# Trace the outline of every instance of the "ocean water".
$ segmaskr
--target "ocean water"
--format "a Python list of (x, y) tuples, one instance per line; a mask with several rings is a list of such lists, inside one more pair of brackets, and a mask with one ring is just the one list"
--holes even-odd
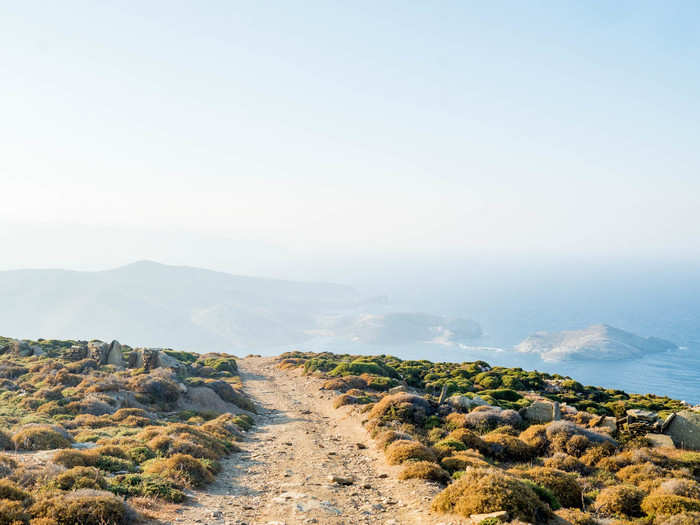
[(403, 359), (426, 359), (432, 361), (457, 362), (483, 360), (494, 366), (518, 367), (569, 376), (584, 384), (625, 390), (630, 393), (651, 393), (683, 400), (692, 404), (700, 404), (700, 349), (685, 347), (677, 350), (645, 356), (644, 358), (612, 361), (573, 361), (551, 362), (545, 361), (534, 355), (491, 347), (463, 347), (426, 343), (417, 343), (409, 345), (380, 345), (357, 343), (341, 339), (325, 337), (312, 339), (298, 344), (264, 349), (261, 353), (271, 355), (293, 350), (371, 355), (385, 354), (394, 355)]

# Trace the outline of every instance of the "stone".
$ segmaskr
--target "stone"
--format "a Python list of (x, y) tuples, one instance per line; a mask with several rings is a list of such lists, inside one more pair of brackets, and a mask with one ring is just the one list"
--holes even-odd
[(124, 361), (121, 346), (118, 341), (115, 340), (110, 343), (107, 353), (105, 363), (111, 365), (119, 367), (124, 367)]
[(527, 421), (534, 423), (547, 423), (560, 418), (558, 403), (554, 403), (547, 401), (538, 400), (534, 402), (529, 406), (525, 408), (523, 416)]
[(351, 485), (354, 483), (354, 479), (350, 477), (346, 477), (335, 475), (329, 475), (328, 478), (332, 483), (337, 483), (335, 484), (346, 486)]
[(469, 411), (474, 405), (471, 398), (466, 396), (458, 395), (453, 395), (447, 399), (446, 403), (456, 410)]
[(72, 345), (66, 352), (66, 359), (73, 361), (78, 361), (87, 358), (88, 350), (86, 346), (82, 345)]
[(469, 515), (473, 525), (477, 525), (487, 520), (502, 522), (507, 521), (508, 515), (507, 511), (498, 511), (490, 513), (478, 514)]
[(675, 418), (676, 413), (671, 413), (670, 415), (666, 417), (662, 424), (661, 430), (664, 434), (666, 432), (674, 418)]
[(700, 450), (700, 412), (689, 410), (684, 410), (677, 413), (668, 426), (666, 433), (670, 436), (677, 448), (683, 448), (693, 450)]
[(179, 368), (183, 366), (183, 364), (175, 358), (167, 354), (163, 350), (158, 350), (156, 356), (156, 367), (167, 368)]
[(628, 409), (626, 412), (627, 416), (637, 420), (647, 421), (653, 423), (658, 420), (658, 415), (654, 412), (646, 410), (640, 409)]
[(15, 340), (11, 344), (11, 352), (16, 355), (20, 357), (28, 357), (33, 354), (33, 350), (29, 343), (25, 341)]
[(97, 340), (93, 340), (88, 343), (88, 356), (96, 361), (101, 366), (107, 364), (107, 360), (110, 348), (110, 344)]
[(672, 438), (670, 436), (663, 434), (649, 433), (644, 436), (649, 441), (651, 448), (675, 448)]

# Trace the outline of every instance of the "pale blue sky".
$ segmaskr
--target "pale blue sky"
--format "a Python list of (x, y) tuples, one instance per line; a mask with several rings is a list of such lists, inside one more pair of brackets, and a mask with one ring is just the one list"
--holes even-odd
[(0, 2), (0, 241), (7, 248), (0, 267), (57, 266), (101, 268), (141, 258), (202, 265), (243, 273), (275, 273), (280, 253), (301, 260), (329, 257), (442, 256), (653, 258), (696, 260), (700, 255), (700, 9), (696, 2), (401, 2)]

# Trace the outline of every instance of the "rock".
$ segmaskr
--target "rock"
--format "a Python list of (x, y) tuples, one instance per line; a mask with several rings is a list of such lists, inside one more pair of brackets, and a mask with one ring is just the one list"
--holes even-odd
[(107, 358), (109, 351), (110, 347), (107, 343), (97, 340), (93, 340), (88, 343), (88, 357), (93, 359), (101, 366), (107, 363)]
[(560, 413), (558, 403), (554, 403), (547, 401), (538, 400), (534, 402), (529, 406), (525, 408), (523, 416), (527, 421), (534, 423), (547, 423), (555, 420), (560, 419)]
[(675, 448), (673, 441), (670, 436), (662, 434), (649, 433), (644, 436), (650, 443), (651, 448)]
[(470, 397), (459, 395), (453, 395), (447, 399), (446, 403), (456, 410), (468, 411), (474, 406)]
[(656, 422), (659, 419), (657, 414), (651, 411), (639, 409), (630, 409), (626, 411), (627, 416), (632, 418), (636, 420), (646, 421), (652, 423)]
[(72, 345), (66, 352), (66, 359), (73, 361), (78, 361), (87, 358), (88, 350), (86, 346), (82, 345)]
[(671, 438), (676, 447), (694, 450), (700, 450), (700, 412), (689, 410), (684, 410), (677, 413), (674, 418), (670, 421), (666, 432)]
[(666, 432), (674, 418), (675, 418), (676, 413), (671, 413), (670, 415), (666, 417), (662, 424), (661, 430), (664, 434)]
[(336, 475), (329, 475), (328, 478), (332, 483), (337, 483), (335, 484), (346, 486), (351, 485), (354, 483), (354, 479), (353, 479), (349, 477), (344, 477)]
[(482, 514), (474, 514), (469, 517), (472, 521), (473, 525), (477, 525), (481, 523), (486, 520), (501, 522), (507, 521), (508, 515), (507, 511), (499, 511), (495, 512)]
[(33, 354), (33, 350), (27, 341), (13, 340), (10, 345), (12, 353), (20, 357), (28, 357)]
[(106, 356), (105, 364), (113, 365), (119, 367), (124, 367), (124, 361), (120, 343), (115, 340), (110, 343)]
[(392, 394), (403, 392), (407, 392), (409, 391), (407, 387), (403, 385), (399, 385), (389, 389), (387, 393)]
[(167, 368), (180, 368), (184, 365), (175, 358), (167, 354), (163, 350), (158, 350), (156, 357), (156, 367)]

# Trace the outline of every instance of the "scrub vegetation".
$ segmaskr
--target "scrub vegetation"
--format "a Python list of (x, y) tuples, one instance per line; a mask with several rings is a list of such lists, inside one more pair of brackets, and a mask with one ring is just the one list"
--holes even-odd
[[(200, 354), (158, 349), (136, 349), (113, 343), (50, 340), (22, 341), (0, 338), (0, 429), (0, 448), (24, 453), (16, 456), (0, 455), (0, 522), (15, 525), (97, 525), (135, 523), (141, 518), (129, 503), (133, 497), (173, 503), (184, 502), (186, 489), (207, 486), (219, 470), (219, 460), (239, 449), (235, 442), (253, 425), (253, 403), (241, 392), (236, 359), (224, 354)], [(40, 466), (25, 461), (33, 451), (52, 451), (49, 462)]]
[(649, 525), (695, 524), (700, 511), (700, 453), (668, 447), (652, 448), (649, 441), (631, 425), (624, 425), (628, 409), (651, 410), (661, 418), (689, 408), (685, 403), (665, 397), (631, 394), (622, 391), (584, 385), (568, 377), (517, 368), (492, 367), (485, 362), (441, 363), (402, 360), (391, 356), (362, 356), (292, 352), (281, 355), (277, 366), (325, 377), (324, 389), (338, 392), (334, 407), (360, 413), (366, 429), (391, 465), (400, 465), (399, 479), (422, 479), (444, 487), (431, 504), (435, 512), (466, 516), (503, 511), (514, 522), (586, 525), (605, 523)]

